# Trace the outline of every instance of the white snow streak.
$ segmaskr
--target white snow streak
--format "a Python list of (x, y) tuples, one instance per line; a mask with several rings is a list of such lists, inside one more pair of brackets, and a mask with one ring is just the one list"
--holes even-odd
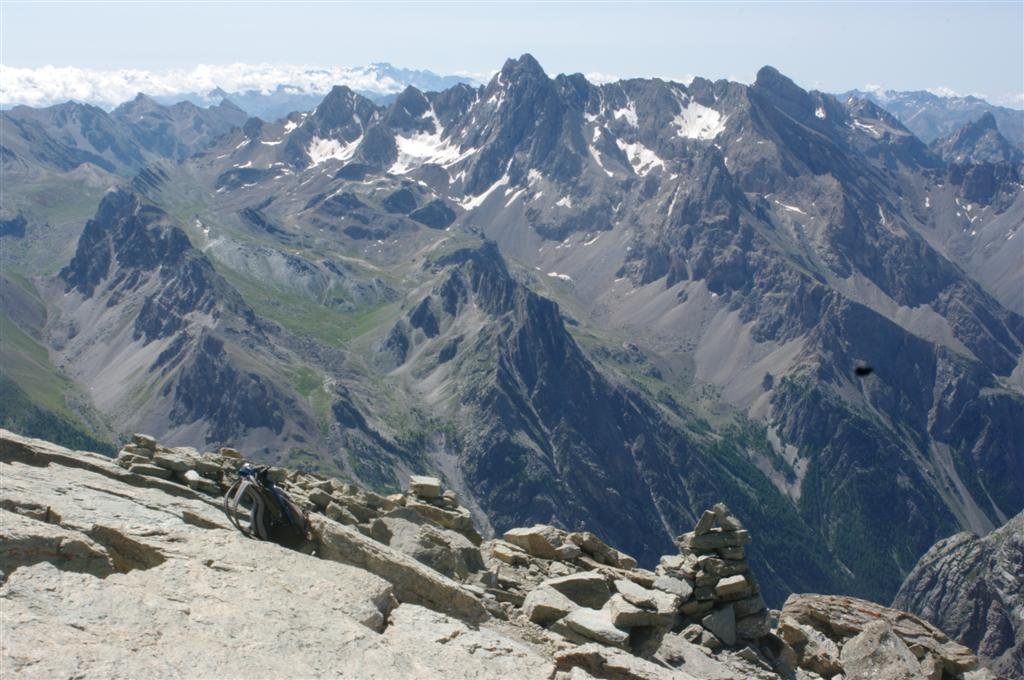
[(336, 139), (326, 139), (314, 137), (306, 150), (310, 158), (312, 167), (333, 159), (341, 161), (347, 160), (352, 157), (362, 140), (362, 135), (355, 140), (344, 144)]
[(664, 167), (664, 162), (656, 153), (639, 142), (633, 143), (626, 143), (620, 140), (616, 140), (617, 145), (623, 150), (635, 172), (641, 176), (645, 176), (656, 167)]
[(707, 140), (714, 139), (724, 130), (727, 117), (723, 117), (718, 111), (702, 105), (694, 101), (690, 101), (684, 107), (680, 101), (682, 109), (672, 122), (678, 127), (678, 136), (686, 138)]
[(620, 109), (613, 111), (613, 117), (617, 119), (622, 118), (630, 125), (636, 127), (638, 123), (638, 119), (634, 104), (631, 100), (625, 108)]

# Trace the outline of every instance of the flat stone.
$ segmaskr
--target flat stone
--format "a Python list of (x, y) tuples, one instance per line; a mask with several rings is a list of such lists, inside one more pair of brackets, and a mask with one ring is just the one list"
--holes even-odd
[(329, 504), (335, 500), (330, 493), (319, 488), (315, 488), (309, 491), (308, 498), (317, 508), (322, 510), (328, 507)]
[(551, 579), (544, 582), (545, 585), (559, 591), (571, 600), (581, 606), (599, 609), (607, 602), (611, 595), (606, 578), (601, 574), (587, 571)]
[(208, 476), (219, 476), (222, 471), (222, 466), (220, 462), (207, 457), (197, 459), (194, 463), (194, 468), (201, 474)]
[(152, 451), (156, 451), (157, 443), (156, 439), (149, 435), (138, 433), (132, 435), (131, 441), (135, 446)]
[(192, 467), (194, 461), (178, 454), (157, 451), (154, 455), (152, 461), (155, 464), (175, 472), (184, 472)]
[(521, 548), (531, 555), (546, 559), (558, 559), (557, 548), (565, 542), (567, 536), (566, 532), (551, 526), (538, 524), (531, 527), (514, 528), (504, 533), (504, 540)]
[(489, 545), (490, 554), (495, 558), (512, 566), (526, 565), (529, 561), (529, 557), (527, 553), (515, 545), (499, 540), (494, 540)]
[(651, 590), (643, 587), (627, 579), (617, 579), (614, 583), (616, 591), (632, 604), (639, 607), (647, 609), (654, 609), (657, 607), (655, 593)]
[(727, 576), (721, 579), (715, 587), (715, 594), (722, 598), (739, 598), (748, 596), (751, 592), (751, 587), (743, 575)]
[(629, 637), (628, 633), (616, 627), (612, 622), (610, 613), (606, 610), (597, 610), (586, 608), (578, 608), (567, 615), (563, 620), (569, 628), (583, 636), (609, 646), (620, 647), (625, 647), (628, 642)]
[(673, 620), (672, 616), (641, 608), (629, 602), (623, 595), (616, 593), (609, 600), (604, 607), (610, 614), (613, 623), (617, 628), (627, 629), (639, 626), (670, 626)]
[(441, 482), (438, 478), (428, 476), (412, 475), (410, 478), (410, 490), (416, 495), (422, 498), (439, 498), (442, 494)]
[(590, 532), (572, 532), (568, 537), (570, 541), (577, 545), (586, 553), (603, 564), (627, 570), (635, 568), (637, 563), (634, 558), (616, 549), (609, 546), (594, 534)]
[(577, 558), (581, 555), (581, 549), (573, 543), (565, 543), (555, 549), (559, 559), (565, 561), (571, 561)]
[(560, 592), (550, 587), (542, 585), (526, 595), (522, 605), (523, 612), (529, 620), (543, 626), (547, 626), (564, 617), (571, 612), (578, 608), (577, 604)]
[(182, 476), (190, 488), (201, 491), (208, 494), (215, 495), (219, 494), (220, 490), (219, 484), (208, 479), (203, 478), (197, 471), (189, 469), (185, 471)]
[(128, 468), (129, 472), (164, 479), (168, 479), (173, 475), (172, 471), (166, 468), (151, 464), (145, 463), (135, 463)]
[(461, 507), (454, 510), (449, 510), (426, 503), (416, 501), (411, 499), (407, 499), (404, 507), (412, 510), (447, 529), (460, 533), (476, 545), (482, 544), (482, 538), (473, 525), (472, 518), (468, 510)]
[(693, 586), (685, 580), (669, 576), (661, 576), (655, 580), (654, 587), (656, 589), (671, 593), (679, 597), (681, 601), (685, 601), (689, 599), (693, 593)]
[(692, 531), (679, 537), (676, 539), (682, 549), (697, 551), (704, 550), (713, 550), (724, 547), (735, 547), (744, 546), (750, 543), (750, 535), (746, 530), (732, 531), (724, 531), (715, 529), (701, 536), (695, 536)]
[(896, 635), (888, 622), (880, 620), (867, 624), (863, 630), (843, 645), (840, 659), (846, 680), (918, 680), (921, 676), (921, 668), (917, 658), (907, 645)]
[(220, 456), (225, 458), (240, 459), (244, 458), (241, 453), (237, 450), (233, 448), (229, 447), (221, 447), (218, 452)]
[(712, 633), (727, 646), (734, 646), (736, 642), (736, 622), (734, 610), (730, 604), (726, 606), (716, 609), (703, 617), (701, 622), (704, 627)]
[(486, 621), (490, 616), (478, 599), (461, 585), (398, 551), (383, 545), (363, 535), (352, 527), (344, 526), (320, 516), (310, 515), (314, 535), (318, 538), (318, 555), (325, 559), (338, 561), (362, 568), (383, 578), (393, 585), (395, 596), (402, 602), (410, 602), (444, 613), (471, 621)]
[(697, 536), (707, 534), (714, 526), (716, 519), (716, 512), (709, 510), (705, 510), (695, 526), (693, 533)]

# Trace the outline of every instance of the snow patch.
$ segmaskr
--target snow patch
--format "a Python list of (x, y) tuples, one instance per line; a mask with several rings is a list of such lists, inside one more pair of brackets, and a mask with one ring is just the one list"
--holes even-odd
[(686, 138), (708, 140), (716, 138), (724, 129), (728, 117), (724, 117), (717, 111), (693, 101), (689, 101), (685, 106), (680, 102), (682, 108), (679, 114), (674, 118), (673, 123), (678, 129), (678, 136)]
[(626, 155), (635, 172), (641, 176), (645, 176), (656, 167), (664, 168), (664, 161), (651, 150), (639, 142), (633, 143), (625, 143), (620, 140), (616, 140), (617, 145)]
[(826, 119), (826, 113), (824, 108), (819, 106), (815, 110), (814, 115), (819, 119)]
[(505, 207), (510, 207), (512, 203), (518, 199), (523, 193), (526, 189), (519, 189), (513, 193), (506, 203), (505, 202)]
[(572, 281), (572, 277), (566, 274), (556, 272), (552, 271), (547, 273), (547, 277), (556, 278), (560, 280), (570, 282)]
[(458, 202), (462, 207), (467, 210), (475, 209), (481, 205), (493, 191), (502, 186), (507, 186), (509, 182), (509, 176), (506, 174), (485, 191), (478, 195), (473, 197), (469, 197)]
[(876, 137), (881, 136), (874, 125), (865, 124), (854, 118), (853, 126), (858, 129), (864, 130)]
[(395, 140), (398, 151), (398, 158), (388, 171), (393, 174), (404, 174), (417, 167), (427, 164), (435, 164), (448, 167), (464, 159), (476, 151), (472, 148), (462, 151), (448, 140), (443, 140), (441, 136), (442, 128), (432, 108), (426, 116), (433, 121), (435, 133), (421, 132), (408, 137), (396, 135)]
[(781, 207), (789, 211), (796, 212), (802, 215), (807, 215), (807, 213), (801, 209), (795, 206), (785, 204), (777, 200), (773, 201)]
[(325, 139), (318, 137), (313, 138), (306, 150), (307, 154), (310, 158), (312, 167), (330, 160), (346, 161), (352, 157), (362, 140), (362, 135), (355, 140), (344, 144), (336, 139)]
[(612, 116), (616, 119), (622, 118), (631, 126), (636, 127), (638, 123), (638, 118), (634, 104), (631, 100), (626, 107), (614, 111)]
[(560, 207), (571, 208), (573, 207), (573, 203), (571, 197), (565, 196), (556, 201), (555, 205)]

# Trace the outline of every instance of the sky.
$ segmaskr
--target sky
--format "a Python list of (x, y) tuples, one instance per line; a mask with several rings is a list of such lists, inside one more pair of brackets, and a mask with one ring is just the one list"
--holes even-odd
[(771, 64), (804, 87), (836, 92), (872, 85), (898, 90), (927, 89), (980, 94), (994, 102), (1024, 107), (1024, 1), (996, 2), (431, 2), (60, 2), (1, 0), (0, 5), (0, 66), (17, 67), (70, 66), (94, 70), (137, 69), (156, 71), (193, 68), (200, 64), (296, 64), (316, 66), (360, 66), (383, 60), (402, 67), (484, 76), (498, 69), (506, 58), (530, 52), (550, 74), (578, 72), (618, 77), (655, 76), (683, 80), (695, 75), (750, 82), (761, 65)]

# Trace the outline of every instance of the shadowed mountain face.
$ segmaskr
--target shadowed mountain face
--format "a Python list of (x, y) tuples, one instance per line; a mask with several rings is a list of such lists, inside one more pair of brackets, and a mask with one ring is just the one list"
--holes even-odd
[[(597, 87), (578, 75), (549, 77), (531, 56), (509, 60), (486, 86), (425, 93), (410, 87), (384, 107), (338, 86), (313, 110), (270, 123), (251, 118), (180, 162), (152, 161), (131, 180), (132, 190), (106, 194), (94, 219), (63, 227), (79, 247), (57, 280), (37, 277), (52, 314), (45, 331), (54, 366), (91, 392), (96, 409), (113, 417), (115, 431), (139, 427), (179, 443), (242, 442), (263, 454), (391, 489), (406, 472), (434, 471), (459, 492), (480, 522), (496, 531), (536, 521), (597, 530), (644, 561), (660, 554), (700, 509), (722, 498), (745, 517), (764, 544), (751, 547), (771, 602), (794, 590), (843, 591), (888, 601), (916, 560), (938, 539), (964, 527), (984, 534), (1021, 510), (1024, 494), (1024, 328), (1018, 291), (1024, 211), (1018, 161), (990, 155), (999, 145), (984, 120), (951, 141), (959, 156), (926, 145), (875, 103), (804, 91), (772, 67), (762, 68), (752, 86), (697, 78), (689, 85), (639, 78)], [(50, 168), (13, 186), (24, 228), (19, 262), (49, 262), (33, 244), (57, 212), (36, 200), (38, 182), (60, 182), (67, 168)], [(186, 137), (141, 99), (127, 106), (176, 140)], [(174, 145), (155, 144), (144, 152), (177, 159)]]

